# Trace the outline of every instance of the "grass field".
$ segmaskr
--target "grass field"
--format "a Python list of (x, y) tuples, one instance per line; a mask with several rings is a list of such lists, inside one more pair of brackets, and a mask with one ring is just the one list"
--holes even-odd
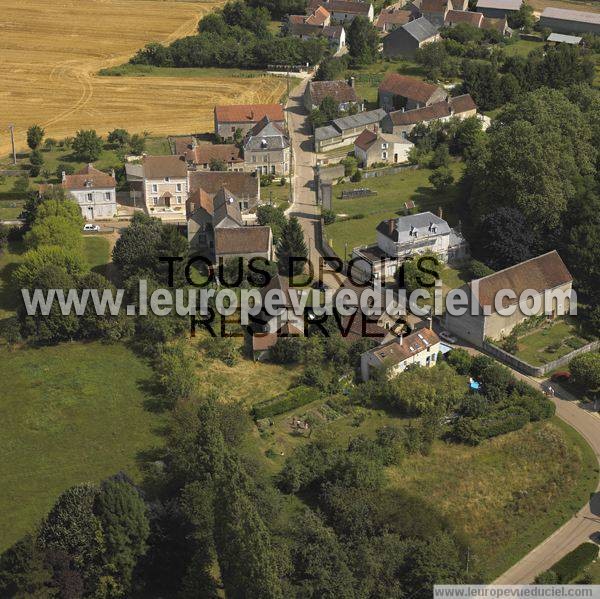
[[(375, 243), (375, 228), (380, 221), (404, 214), (404, 202), (413, 199), (419, 212), (430, 211), (436, 213), (440, 206), (443, 210), (443, 217), (452, 225), (456, 225), (455, 207), (458, 200), (458, 190), (456, 185), (441, 193), (436, 192), (427, 179), (432, 171), (428, 169), (417, 170), (406, 170), (394, 175), (367, 179), (357, 183), (346, 183), (333, 186), (333, 208), (336, 213), (351, 216), (364, 213), (365, 218), (336, 222), (326, 227), (326, 237), (332, 241), (333, 247), (341, 258), (344, 254), (344, 244), (347, 243), (348, 257), (353, 247)], [(340, 200), (342, 190), (364, 187), (377, 191), (377, 195), (347, 200)], [(455, 162), (450, 165), (456, 180), (462, 172), (462, 163)]]
[(87, 481), (96, 481), (122, 470), (134, 477), (139, 477), (139, 464), (144, 452), (163, 443), (160, 434), (165, 417), (151, 413), (144, 408), (145, 397), (140, 386), (151, 377), (151, 370), (124, 346), (95, 343), (69, 343), (54, 347), (32, 349), (0, 350), (3, 376), (10, 381), (10, 391), (6, 388), (0, 407), (0, 443), (3, 449), (0, 473), (3, 491), (0, 495), (0, 551), (31, 529), (47, 511), (60, 492), (72, 485)]
[(541, 12), (545, 7), (552, 7), (573, 10), (577, 10), (591, 12), (600, 12), (600, 5), (597, 0), (529, 0), (529, 4), (537, 11)]
[[(141, 47), (151, 41), (168, 42), (195, 32), (199, 18), (221, 2), (201, 2), (137, 0), (65, 0), (59, 3), (30, 0), (0, 0), (0, 13), (2, 17), (2, 47), (0, 51), (0, 123), (14, 123), (17, 147), (25, 148), (25, 130), (35, 122), (45, 127), (48, 136), (61, 138), (72, 135), (80, 128), (93, 128), (102, 134), (119, 126), (134, 132), (148, 131), (159, 135), (207, 131), (212, 127), (212, 110), (215, 103), (256, 103), (277, 101), (285, 89), (285, 80), (270, 77), (240, 78), (228, 73), (212, 77), (156, 77), (152, 84), (140, 77), (100, 77), (96, 74), (101, 68), (122, 65)], [(0, 155), (8, 153), (10, 142), (4, 129), (0, 134)]]

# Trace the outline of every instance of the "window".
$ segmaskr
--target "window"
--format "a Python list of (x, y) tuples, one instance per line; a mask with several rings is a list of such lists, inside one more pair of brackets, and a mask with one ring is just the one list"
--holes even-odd
[(158, 191), (158, 185), (156, 184), (152, 184), (152, 191), (153, 193), (157, 193)]
[(267, 163), (268, 161), (268, 155), (263, 155), (263, 162)]
[(381, 146), (384, 150), (388, 148), (388, 146), (387, 142), (383, 142)]
[(111, 200), (111, 192), (105, 192), (105, 199), (107, 200)]
[(231, 132), (234, 133), (235, 133), (236, 128), (234, 127), (236, 126), (232, 126), (231, 128)]
[(87, 200), (90, 202), (94, 201), (93, 200), (93, 195), (94, 194), (90, 193), (85, 194), (87, 195)]
[(176, 199), (178, 204), (181, 204), (182, 202), (182, 196), (177, 196)]
[(166, 182), (170, 182), (170, 177), (165, 177), (164, 180)]
[(389, 154), (385, 151), (382, 152), (382, 157), (383, 159), (387, 159), (388, 155)]
[(181, 183), (177, 183), (176, 186), (176, 190), (177, 192), (181, 192), (182, 190), (182, 185)]
[(158, 204), (158, 196), (157, 198), (156, 196), (152, 198), (153, 204), (156, 205)]
[(255, 163), (256, 163), (256, 155), (252, 155), (252, 162)]

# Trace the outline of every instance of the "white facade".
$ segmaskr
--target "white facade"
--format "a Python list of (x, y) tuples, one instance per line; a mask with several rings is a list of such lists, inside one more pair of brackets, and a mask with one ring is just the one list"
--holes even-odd
[(144, 179), (143, 188), (144, 199), (147, 211), (151, 215), (165, 221), (185, 221), (186, 217), (185, 205), (188, 195), (188, 181), (187, 177), (167, 177), (169, 176), (158, 179)]
[(82, 215), (86, 220), (91, 221), (99, 219), (111, 219), (117, 214), (116, 193), (116, 189), (114, 188), (92, 188), (69, 190), (70, 194), (75, 198), (80, 208)]

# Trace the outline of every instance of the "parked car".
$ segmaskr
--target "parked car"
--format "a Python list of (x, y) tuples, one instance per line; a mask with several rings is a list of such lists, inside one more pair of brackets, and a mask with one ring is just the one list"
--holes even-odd
[(445, 331), (441, 331), (439, 334), (440, 339), (449, 343), (453, 344), (457, 343), (457, 338), (450, 334), (449, 332)]
[(100, 226), (96, 224), (88, 223), (84, 225), (83, 230), (84, 231), (100, 231)]

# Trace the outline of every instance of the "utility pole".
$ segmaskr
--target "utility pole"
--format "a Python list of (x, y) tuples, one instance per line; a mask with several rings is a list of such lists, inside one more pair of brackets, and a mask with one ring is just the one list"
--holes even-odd
[(14, 134), (14, 124), (9, 124), (8, 128), (9, 127), (11, 134), (12, 151), (13, 157), (13, 164), (15, 165), (17, 164), (15, 147)]

